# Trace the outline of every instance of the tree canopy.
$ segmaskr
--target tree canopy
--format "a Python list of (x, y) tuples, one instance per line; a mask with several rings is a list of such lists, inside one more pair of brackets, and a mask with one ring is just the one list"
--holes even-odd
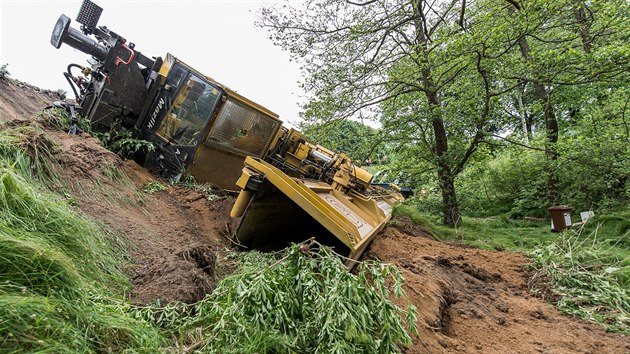
[[(619, 156), (627, 151), (627, 97), (630, 67), (630, 6), (623, 0), (568, 1), (520, 0), (453, 0), (449, 1), (397, 0), (387, 1), (309, 0), (299, 7), (288, 4), (262, 8), (260, 25), (268, 28), (272, 41), (291, 53), (301, 63), (304, 76), (302, 86), (311, 97), (304, 107), (303, 119), (317, 130), (331, 120), (372, 119), (381, 122), (380, 140), (396, 147), (408, 170), (433, 170), (440, 196), (444, 224), (457, 225), (461, 219), (456, 183), (472, 164), (476, 166), (490, 157), (509, 156), (502, 152), (507, 148), (535, 155), (542, 166), (535, 180), (543, 183), (537, 187), (536, 209), (564, 202), (573, 183), (566, 173), (575, 163), (608, 164), (600, 178), (610, 178), (619, 182), (618, 191), (624, 190), (628, 172), (620, 172), (626, 165), (627, 158)], [(609, 153), (615, 154), (618, 158), (612, 162)], [(575, 151), (576, 144), (587, 150)], [(486, 153), (475, 156), (480, 149)]]

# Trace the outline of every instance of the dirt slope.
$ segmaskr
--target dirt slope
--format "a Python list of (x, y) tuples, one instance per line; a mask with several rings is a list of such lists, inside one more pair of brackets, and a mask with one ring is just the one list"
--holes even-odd
[(60, 98), (56, 92), (38, 88), (20, 81), (7, 78), (0, 78), (0, 123), (18, 119), (28, 119), (33, 115)]
[[(544, 302), (530, 295), (526, 281), (526, 258), (520, 254), (504, 252), (490, 252), (431, 240), (423, 229), (402, 220), (385, 229), (365, 256), (395, 264), (404, 272), (407, 297), (401, 303), (411, 302), (419, 309), (418, 324), (420, 333), (408, 353), (473, 352), (488, 353), (630, 353), (630, 340), (624, 336), (605, 333), (596, 325), (562, 315)], [(224, 272), (221, 267), (215, 268), (216, 255), (230, 246), (224, 236), (229, 228), (229, 211), (232, 201), (228, 198), (210, 201), (200, 192), (174, 186), (164, 191), (148, 194), (140, 191), (146, 183), (157, 178), (133, 162), (122, 160), (102, 147), (97, 140), (86, 135), (75, 136), (49, 130), (59, 145), (55, 156), (60, 172), (68, 185), (70, 197), (75, 200), (78, 207), (113, 230), (124, 234), (131, 258), (128, 273), (134, 285), (130, 298), (136, 303), (142, 304), (160, 299), (162, 303), (175, 300), (194, 302), (212, 290), (217, 280), (217, 272)], [(0, 88), (0, 107), (21, 107), (21, 101), (31, 101), (33, 93), (13, 87), (10, 96), (4, 90)]]
[(397, 265), (404, 272), (407, 300), (418, 308), (420, 334), (409, 351), (415, 353), (440, 353), (445, 352), (484, 353), (630, 353), (630, 339), (624, 336), (606, 333), (597, 325), (565, 316), (543, 301), (530, 295), (527, 283), (527, 258), (519, 253), (485, 251), (460, 245), (434, 241), (422, 228), (412, 225), (408, 220), (398, 220), (395, 227), (386, 228), (379, 238), (375, 240), (368, 255)]
[(71, 136), (65, 133), (50, 131), (60, 145), (57, 156), (61, 174), (69, 184), (78, 207), (93, 218), (102, 222), (119, 234), (125, 235), (132, 260), (129, 271), (134, 287), (131, 296), (133, 302), (141, 304), (158, 300), (162, 303), (173, 301), (196, 302), (213, 290), (216, 279), (215, 275), (216, 251), (222, 249), (221, 232), (225, 231), (231, 200), (225, 198), (212, 202), (200, 192), (176, 186), (170, 187), (166, 190), (149, 194), (141, 191), (144, 185), (158, 178), (132, 161), (123, 161), (116, 155), (103, 148), (98, 140), (87, 135)]

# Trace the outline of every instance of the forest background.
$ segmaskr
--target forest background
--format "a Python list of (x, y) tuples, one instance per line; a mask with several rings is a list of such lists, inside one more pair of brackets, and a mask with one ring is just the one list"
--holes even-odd
[(372, 171), (386, 170), (389, 179), (415, 189), (414, 208), (439, 218), (447, 226), (461, 225), (462, 215), (479, 216), (501, 215), (512, 218), (544, 217), (550, 205), (569, 204), (578, 211), (595, 210), (597, 214), (626, 208), (630, 193), (630, 126), (628, 120), (630, 97), (630, 13), (627, 1), (541, 1), (483, 0), (479, 1), (307, 1), (302, 8), (283, 5), (262, 9), (260, 25), (269, 29), (271, 39), (301, 62), (304, 75), (302, 86), (311, 96), (304, 108), (302, 128), (323, 146), (346, 152), (357, 161), (376, 163)]

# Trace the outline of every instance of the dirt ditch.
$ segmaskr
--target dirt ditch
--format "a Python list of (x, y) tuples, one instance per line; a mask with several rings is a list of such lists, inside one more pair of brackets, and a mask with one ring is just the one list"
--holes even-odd
[(367, 256), (397, 265), (404, 273), (406, 297), (402, 302), (410, 302), (418, 308), (418, 324), (420, 333), (409, 352), (416, 353), (468, 352), (489, 353), (630, 353), (630, 341), (626, 336), (607, 333), (599, 326), (563, 315), (550, 305), (530, 294), (528, 283), (527, 258), (520, 253), (484, 251), (466, 246), (435, 241), (421, 228), (413, 225), (407, 220), (398, 220), (396, 227), (389, 227), (375, 240)]

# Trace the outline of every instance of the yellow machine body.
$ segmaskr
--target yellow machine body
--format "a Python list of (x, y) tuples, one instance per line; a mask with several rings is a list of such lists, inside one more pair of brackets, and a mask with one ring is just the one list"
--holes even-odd
[[(282, 127), (278, 115), (201, 73), (169, 53), (165, 58), (144, 56), (132, 43), (104, 26), (97, 26), (102, 8), (86, 0), (77, 19), (82, 25), (80, 30), (73, 28), (69, 17), (61, 14), (52, 32), (51, 43), (57, 49), (64, 43), (91, 56), (90, 67), (71, 64), (65, 74), (80, 104), (79, 113), (88, 119), (92, 130), (106, 132), (127, 128), (137, 137), (152, 142), (155, 149), (139, 152), (135, 159), (151, 170), (175, 181), (188, 172), (199, 182), (209, 182), (227, 190), (240, 190), (231, 213), (239, 222), (234, 236), (243, 246), (264, 249), (285, 247), (288, 241), (298, 242), (313, 236), (350, 259), (357, 259), (377, 233), (391, 217), (393, 205), (402, 200), (402, 195), (394, 188), (386, 189), (372, 185), (372, 174), (353, 164), (345, 154), (334, 152), (309, 140), (299, 131)], [(84, 77), (75, 77), (71, 68), (79, 68)], [(74, 122), (70, 130), (77, 132)]]
[(343, 154), (338, 154), (306, 140), (303, 134), (295, 130), (285, 130), (273, 155), (264, 160), (256, 157), (247, 157), (241, 176), (236, 184), (241, 190), (232, 210), (232, 216), (241, 218), (235, 235), (238, 243), (250, 247), (262, 249), (282, 248), (288, 242), (297, 242), (313, 237), (334, 248), (336, 252), (348, 258), (348, 264), (352, 265), (391, 217), (394, 204), (402, 201), (402, 195), (395, 190), (388, 190), (370, 185), (372, 176), (368, 171), (356, 166)]

